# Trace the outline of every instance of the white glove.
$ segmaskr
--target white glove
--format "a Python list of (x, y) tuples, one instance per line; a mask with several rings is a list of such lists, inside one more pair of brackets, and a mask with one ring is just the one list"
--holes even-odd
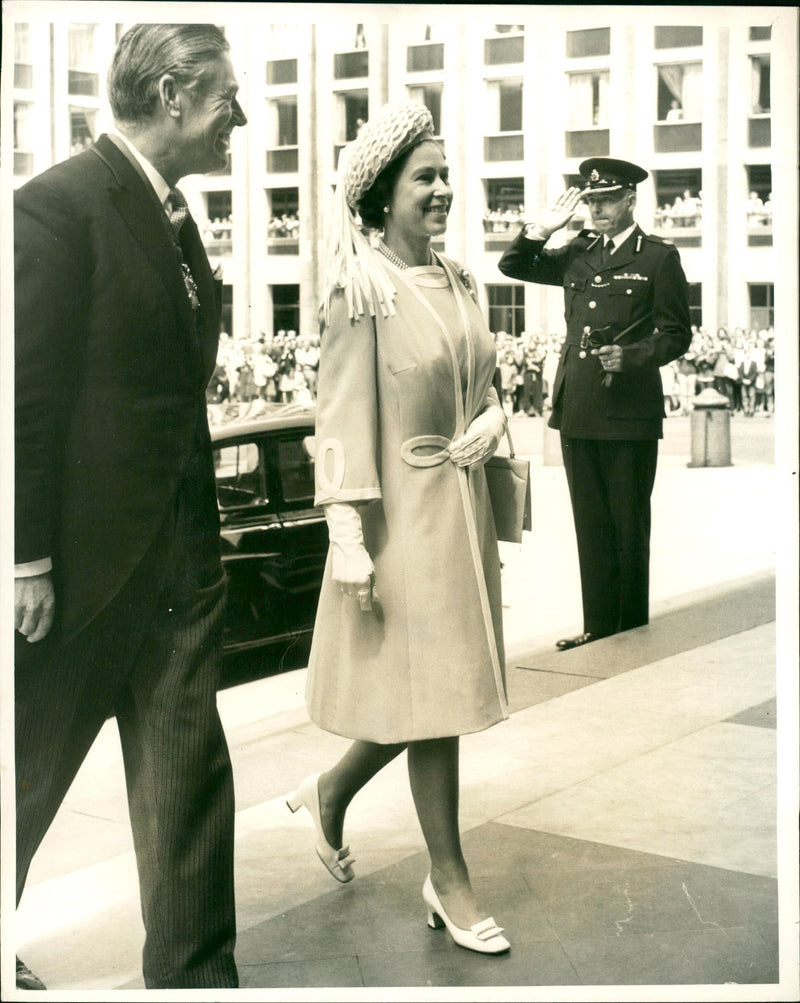
[(364, 546), (361, 518), (358, 510), (354, 505), (346, 503), (327, 503), (324, 507), (328, 528), (332, 554), (332, 576), (344, 594), (358, 597), (363, 610), (370, 609), (373, 596), (374, 568), (372, 561)]
[(471, 422), (465, 434), (452, 442), (449, 449), (450, 458), (455, 465), (461, 467), (472, 467), (486, 462), (496, 451), (504, 433), (506, 419), (502, 408), (493, 404), (488, 407)]

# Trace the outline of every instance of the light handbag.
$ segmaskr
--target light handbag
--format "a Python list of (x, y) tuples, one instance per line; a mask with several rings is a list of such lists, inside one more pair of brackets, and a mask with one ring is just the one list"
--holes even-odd
[(515, 457), (513, 444), (507, 422), (505, 430), (509, 445), (509, 456), (495, 454), (484, 465), (486, 480), (494, 517), (498, 540), (521, 543), (523, 530), (530, 531), (532, 527), (532, 520), (530, 474), (530, 464), (528, 460), (522, 460)]

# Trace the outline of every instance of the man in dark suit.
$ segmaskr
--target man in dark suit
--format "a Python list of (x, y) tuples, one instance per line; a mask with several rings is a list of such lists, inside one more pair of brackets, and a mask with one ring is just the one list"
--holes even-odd
[[(15, 198), (16, 473), (16, 667), (17, 895), (22, 893), (29, 864), (105, 718), (115, 714), (120, 731), (146, 933), (142, 964), (147, 988), (236, 987), (233, 863), (234, 802), (230, 760), (216, 705), (224, 595), (212, 454), (206, 418), (205, 390), (215, 366), (221, 298), (195, 224), (176, 185), (181, 176), (224, 168), (232, 129), (245, 124), (226, 38), (214, 25), (135, 25), (119, 42), (108, 78), (116, 128), (87, 151), (42, 173), (20, 189)], [(18, 962), (18, 985), (43, 989), (40, 982)]]
[[(626, 161), (594, 157), (579, 165), (587, 186), (569, 188), (535, 223), (526, 225), (498, 263), (508, 277), (564, 287), (567, 332), (555, 380), (549, 426), (559, 429), (576, 530), (581, 578), (584, 632), (556, 642), (563, 651), (649, 622), (650, 499), (655, 476), (664, 409), (659, 367), (682, 355), (689, 347), (691, 336), (686, 279), (675, 247), (669, 242), (647, 234), (635, 223), (636, 185), (648, 176), (645, 170)], [(550, 236), (572, 218), (582, 198), (589, 204), (595, 230), (582, 230), (569, 244), (553, 250), (544, 247)]]

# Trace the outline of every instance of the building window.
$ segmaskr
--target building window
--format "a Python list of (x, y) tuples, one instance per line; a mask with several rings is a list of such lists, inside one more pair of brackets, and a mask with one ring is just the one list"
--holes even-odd
[(696, 282), (691, 282), (686, 284), (688, 285), (688, 299), (690, 320), (690, 324), (698, 328), (702, 326), (702, 283)]
[(14, 102), (13, 110), (14, 144), (14, 174), (18, 176), (28, 176), (33, 174), (34, 154), (34, 137), (35, 129), (33, 111), (33, 105), (22, 102)]
[(701, 46), (703, 42), (703, 30), (701, 26), (655, 26), (655, 48), (659, 49)]
[(230, 190), (208, 191), (204, 196), (206, 215), (206, 222), (202, 232), (203, 243), (209, 255), (217, 257), (228, 256), (232, 254), (232, 194)]
[(659, 122), (700, 121), (702, 117), (702, 62), (658, 65), (657, 69), (658, 77), (657, 100), (657, 117)]
[(29, 24), (16, 23), (14, 27), (14, 88), (31, 89), (33, 85), (33, 67), (30, 49)]
[(488, 305), (488, 323), (491, 332), (495, 334), (502, 331), (515, 337), (520, 337), (525, 329), (525, 288), (523, 284), (493, 284), (486, 286)]
[(266, 192), (269, 218), (267, 248), (267, 254), (297, 254), (299, 235), (299, 192), (297, 187), (268, 189)]
[(523, 110), (523, 87), (522, 82), (501, 82), (498, 89), (499, 109), (499, 132), (514, 132), (522, 130)]
[(297, 96), (293, 95), (268, 101), (268, 135), (271, 139), (272, 149), (267, 150), (267, 171), (274, 173), (292, 173), (298, 170), (298, 129)]
[(566, 32), (566, 54), (568, 58), (578, 58), (582, 57), (606, 55), (610, 54), (610, 28), (598, 28), (596, 29), (588, 29)]
[(751, 113), (756, 115), (769, 113), (771, 105), (770, 96), (770, 55), (760, 55), (751, 57)]
[(495, 25), (497, 37), (487, 38), (484, 42), (484, 61), (486, 65), (503, 65), (520, 63), (524, 62), (524, 36), (522, 32), (523, 26), (513, 26)]
[(771, 282), (763, 284), (749, 284), (750, 318), (750, 327), (759, 330), (774, 327), (774, 286)]
[(98, 73), (96, 72), (95, 41), (96, 26), (91, 24), (73, 24), (68, 26), (68, 93), (75, 95), (98, 96)]
[(659, 231), (669, 231), (668, 235), (670, 239), (678, 239), (682, 236), (687, 236), (687, 231), (698, 230), (702, 224), (702, 170), (698, 169), (662, 170), (652, 172), (656, 196), (656, 206), (654, 228)]
[(70, 106), (69, 110), (70, 122), (70, 156), (78, 154), (89, 148), (93, 143), (96, 133), (96, 122), (97, 110)]
[(486, 251), (497, 250), (505, 250), (509, 241), (515, 238), (525, 217), (524, 198), (524, 179), (520, 177), (511, 178), (491, 178), (484, 181), (486, 207), (484, 212), (483, 225), (485, 236), (484, 246)]
[(289, 331), (298, 332), (300, 325), (300, 288), (298, 284), (279, 284), (270, 286), (273, 310), (273, 337), (280, 331)]
[(407, 72), (425, 72), (442, 70), (444, 66), (444, 43), (429, 43), (420, 45), (408, 46), (407, 51)]
[(771, 39), (771, 26), (766, 26), (762, 27), (749, 27), (749, 41), (763, 41)]
[(356, 51), (339, 53), (334, 54), (334, 70), (333, 77), (337, 80), (369, 77), (369, 53), (364, 48)]
[(266, 81), (268, 85), (278, 85), (296, 83), (298, 78), (298, 63), (297, 59), (283, 59), (268, 61), (266, 68)]
[(338, 164), (338, 154), (343, 146), (355, 139), (364, 123), (369, 119), (369, 99), (367, 90), (355, 90), (334, 94), (334, 164)]
[(442, 84), (437, 85), (411, 86), (407, 88), (410, 102), (424, 105), (430, 112), (433, 120), (435, 137), (441, 136), (442, 129), (441, 124)]
[(521, 81), (489, 81), (486, 86), (489, 105), (489, 113), (484, 144), (484, 156), (486, 161), (522, 160), (524, 156), (524, 138), (522, 132), (523, 109), (522, 105), (523, 93)]
[(768, 246), (772, 244), (772, 182), (770, 165), (751, 165), (747, 167), (748, 196), (745, 205), (749, 246)]
[(590, 127), (608, 127), (608, 92), (610, 75), (608, 70), (584, 73), (568, 73), (569, 87), (569, 129), (582, 129)]

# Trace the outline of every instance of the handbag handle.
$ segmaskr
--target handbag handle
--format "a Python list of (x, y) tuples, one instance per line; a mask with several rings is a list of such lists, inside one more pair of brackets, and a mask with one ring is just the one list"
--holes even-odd
[(508, 417), (503, 409), (505, 434), (508, 441), (510, 458), (515, 458), (515, 451), (513, 441), (511, 436)]

